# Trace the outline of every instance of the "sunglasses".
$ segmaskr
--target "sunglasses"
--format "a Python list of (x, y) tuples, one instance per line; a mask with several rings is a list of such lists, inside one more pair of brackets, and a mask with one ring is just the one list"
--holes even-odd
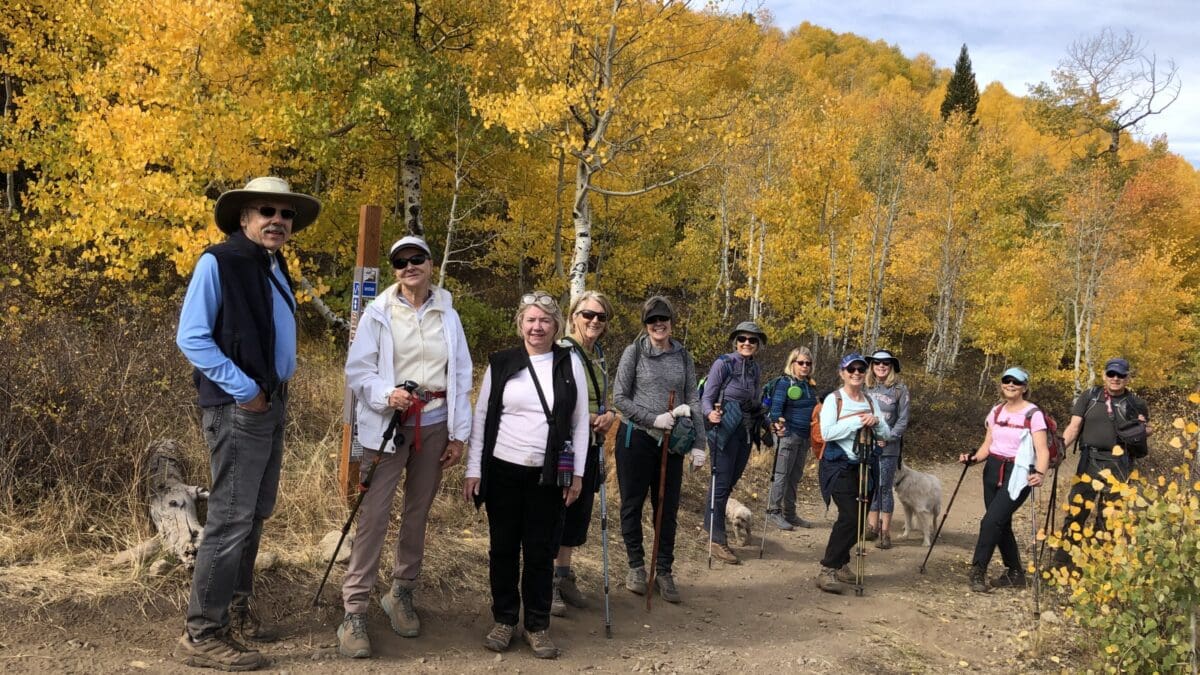
[(420, 253), (406, 258), (398, 256), (392, 259), (392, 266), (397, 270), (403, 270), (410, 264), (417, 266), (424, 264), (429, 258), (427, 254)]
[(1104, 375), (1108, 378), (1119, 379), (1123, 379), (1127, 377), (1127, 374), (1121, 374), (1115, 371), (1107, 371)]
[(845, 372), (853, 374), (864, 374), (867, 370), (866, 366), (854, 365), (850, 365), (845, 368)]
[(736, 342), (740, 344), (743, 343), (748, 343), (752, 345), (759, 345), (759, 338), (755, 336), (739, 335), (736, 338)]
[(1001, 383), (1007, 385), (1011, 385), (1026, 386), (1027, 383), (1012, 376), (1005, 376), (1001, 378)]
[(289, 209), (278, 209), (272, 206), (264, 205), (256, 208), (255, 210), (264, 218), (270, 218), (275, 216), (278, 211), (281, 218), (285, 220), (293, 220), (296, 214), (296, 211)]
[(811, 366), (812, 362), (811, 361), (803, 360), (793, 360), (793, 364), (795, 364), (803, 366)]
[(670, 318), (665, 316), (656, 315), (647, 318), (644, 322), (646, 325), (658, 323), (665, 323), (670, 322)]
[(598, 320), (602, 323), (607, 322), (609, 316), (604, 312), (598, 312), (591, 310), (581, 310), (576, 313), (587, 321)]
[(520, 301), (521, 305), (537, 305), (544, 308), (552, 310), (557, 309), (557, 304), (553, 297), (546, 293), (542, 292), (528, 293), (522, 296)]

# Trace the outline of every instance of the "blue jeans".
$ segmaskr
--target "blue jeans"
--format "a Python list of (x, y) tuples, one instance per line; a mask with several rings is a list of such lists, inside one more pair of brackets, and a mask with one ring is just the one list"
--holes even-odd
[(286, 393), (278, 392), (272, 396), (271, 408), (263, 413), (253, 413), (233, 404), (203, 408), (202, 420), (204, 436), (209, 447), (212, 482), (203, 537), (198, 549), (186, 619), (186, 631), (193, 640), (204, 640), (225, 629), (229, 622), (230, 603), (247, 603), (253, 591), (253, 573), (264, 521), (273, 511), (276, 501), (281, 467), (287, 398)]
[(729, 438), (724, 448), (712, 448), (712, 469), (714, 474), (715, 496), (711, 484), (705, 502), (712, 505), (712, 524), (707, 510), (704, 521), (704, 528), (707, 532), (711, 528), (713, 543), (727, 544), (725, 509), (733, 489), (745, 470), (750, 454), (749, 442), (744, 427), (739, 427)]

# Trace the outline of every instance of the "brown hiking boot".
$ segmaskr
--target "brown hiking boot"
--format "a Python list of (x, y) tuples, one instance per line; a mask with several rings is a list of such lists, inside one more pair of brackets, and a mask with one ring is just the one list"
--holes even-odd
[(582, 609), (588, 608), (588, 604), (582, 593), (579, 589), (576, 582), (576, 574), (572, 571), (568, 571), (567, 576), (561, 576), (555, 575), (554, 580), (555, 587), (559, 592), (562, 601), (567, 605)]
[(508, 649), (511, 643), (513, 636), (516, 631), (516, 626), (496, 622), (485, 638), (485, 647), (491, 651), (502, 652)]
[(244, 641), (261, 642), (273, 642), (278, 640), (280, 636), (278, 632), (266, 627), (251, 605), (247, 603), (231, 605), (230, 610), (230, 620), (229, 627), (234, 637)]
[(877, 548), (884, 550), (891, 549), (893, 545), (890, 535), (890, 532), (884, 531), (879, 534), (878, 540), (875, 544)]
[(193, 642), (185, 632), (177, 641), (174, 653), (175, 658), (192, 667), (207, 668), (234, 672), (256, 670), (267, 665), (268, 661), (257, 651), (246, 648), (227, 633), (215, 635), (199, 642)]
[(420, 632), (420, 620), (413, 606), (413, 586), (406, 586), (397, 581), (393, 585), (390, 593), (381, 599), (382, 607), (389, 618), (392, 629), (399, 635), (403, 637), (418, 637)]
[(337, 630), (338, 644), (338, 651), (341, 655), (351, 658), (369, 658), (371, 654), (371, 649), (369, 637), (367, 633), (366, 613), (347, 613)]
[(840, 582), (847, 584), (855, 584), (857, 581), (855, 573), (850, 569), (848, 563), (835, 571), (835, 578)]
[(673, 580), (673, 576), (670, 572), (658, 571), (655, 576), (655, 586), (664, 600), (671, 603), (676, 604), (681, 602), (681, 597)]
[(559, 651), (549, 636), (548, 630), (534, 631), (525, 630), (524, 633), (525, 640), (531, 648), (535, 656), (540, 659), (556, 659), (559, 655)]
[(988, 587), (986, 578), (985, 569), (977, 565), (972, 565), (969, 574), (969, 581), (970, 589), (974, 592), (987, 593)]
[(865, 532), (864, 537), (866, 541), (874, 541), (878, 538), (879, 534), (878, 530), (874, 528), (868, 526)]
[(815, 580), (816, 586), (823, 591), (836, 594), (842, 594), (845, 590), (844, 584), (837, 579), (837, 569), (822, 566)]
[(741, 560), (737, 556), (726, 544), (716, 542), (712, 542), (709, 548), (710, 555), (719, 560), (728, 564), (735, 565), (740, 564)]
[(1027, 585), (1026, 575), (1022, 570), (1013, 568), (1006, 568), (1004, 572), (992, 578), (990, 581), (991, 586), (995, 588), (1025, 588)]
[(632, 568), (629, 570), (625, 584), (626, 588), (632, 592), (639, 595), (644, 595), (647, 591), (647, 575), (645, 566)]

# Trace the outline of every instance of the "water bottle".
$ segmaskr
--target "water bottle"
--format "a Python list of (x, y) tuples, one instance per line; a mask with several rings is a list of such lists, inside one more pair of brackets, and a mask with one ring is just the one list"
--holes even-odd
[(559, 456), (558, 463), (557, 484), (561, 487), (571, 487), (574, 476), (574, 461), (575, 455), (572, 441), (567, 439), (564, 443)]

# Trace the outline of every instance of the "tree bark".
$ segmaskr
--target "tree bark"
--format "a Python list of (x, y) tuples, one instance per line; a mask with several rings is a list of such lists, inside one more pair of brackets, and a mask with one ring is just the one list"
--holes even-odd
[(152, 442), (147, 449), (148, 455), (146, 493), (151, 518), (159, 535), (164, 550), (178, 559), (189, 569), (194, 567), (196, 553), (204, 532), (197, 517), (196, 505), (198, 501), (207, 500), (208, 489), (183, 483), (184, 467), (180, 451), (175, 441), (167, 439)]
[(422, 218), (422, 196), (421, 192), (422, 166), (420, 155), (420, 142), (415, 138), (410, 136), (407, 140), (405, 153), (402, 166), (402, 177), (404, 212), (404, 222), (406, 230), (413, 235), (424, 237), (424, 230)]

